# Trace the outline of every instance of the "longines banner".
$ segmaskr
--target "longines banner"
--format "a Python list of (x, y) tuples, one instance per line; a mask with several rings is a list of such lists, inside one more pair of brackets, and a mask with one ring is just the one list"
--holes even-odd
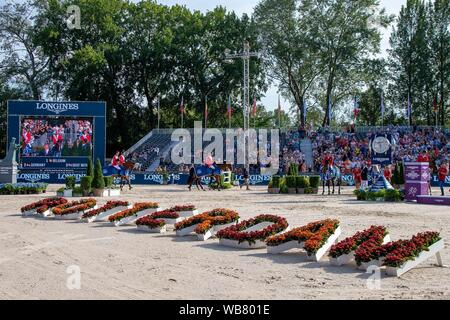
[[(18, 176), (18, 182), (40, 182), (58, 184), (64, 184), (66, 176), (75, 176), (78, 184), (80, 182), (80, 178), (86, 174), (82, 173), (43, 173), (21, 172)], [(141, 185), (163, 185), (163, 175), (156, 173), (146, 173), (144, 174), (134, 174), (130, 175), (132, 184)], [(258, 186), (265, 186), (269, 184), (271, 176), (265, 175), (250, 175), (250, 184)], [(188, 180), (188, 174), (173, 174), (169, 176), (169, 184), (186, 185)], [(343, 175), (342, 178), (345, 185), (350, 186), (354, 186), (354, 181), (352, 175)], [(438, 186), (439, 184), (437, 176), (433, 176), (432, 182), (432, 186)], [(239, 175), (234, 178), (241, 183), (245, 180)], [(203, 177), (202, 183), (206, 185), (209, 183), (209, 179)], [(446, 187), (450, 186), (450, 177), (447, 177), (446, 182)]]

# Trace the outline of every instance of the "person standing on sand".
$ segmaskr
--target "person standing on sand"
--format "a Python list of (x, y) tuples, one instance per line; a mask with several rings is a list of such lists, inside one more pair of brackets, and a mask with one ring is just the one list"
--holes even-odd
[(438, 175), (439, 185), (441, 192), (441, 196), (445, 196), (444, 191), (445, 182), (446, 178), (448, 175), (449, 171), (446, 162), (443, 162), (440, 167), (438, 171)]
[(245, 186), (246, 184), (246, 190), (248, 191), (250, 190), (249, 183), (249, 175), (248, 171), (244, 166), (243, 172), (243, 176), (244, 180), (243, 184), (240, 185), (241, 190), (244, 184)]

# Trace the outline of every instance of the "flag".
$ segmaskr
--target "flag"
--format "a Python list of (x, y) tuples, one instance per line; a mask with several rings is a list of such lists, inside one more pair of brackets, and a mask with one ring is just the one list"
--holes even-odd
[(255, 96), (253, 103), (253, 117), (256, 117), (257, 111), (257, 103), (256, 98)]
[(385, 107), (384, 98), (383, 91), (381, 94), (381, 115), (383, 119), (384, 117), (385, 111)]
[(333, 117), (332, 102), (331, 96), (330, 94), (328, 103), (329, 115), (328, 113), (329, 119), (329, 124), (331, 124), (332, 118)]
[(185, 97), (182, 97), (180, 105), (180, 109), (179, 109), (181, 114), (184, 114), (185, 113), (184, 98)]
[(303, 119), (304, 123), (306, 123), (307, 117), (307, 106), (306, 99), (303, 99)]
[(205, 120), (205, 126), (206, 126), (208, 119), (208, 110), (207, 95), (205, 98), (205, 112), (204, 110), (205, 114), (204, 113)]
[(409, 93), (408, 94), (408, 99), (407, 112), (407, 116), (409, 121), (411, 120), (412, 110), (412, 104)]
[(231, 99), (230, 95), (228, 98), (227, 113), (228, 118), (231, 119), (232, 115)]

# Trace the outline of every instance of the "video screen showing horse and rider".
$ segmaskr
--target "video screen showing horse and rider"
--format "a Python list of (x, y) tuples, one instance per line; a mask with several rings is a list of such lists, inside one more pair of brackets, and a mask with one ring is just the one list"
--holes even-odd
[(92, 156), (93, 144), (93, 118), (55, 117), (23, 117), (21, 123), (21, 137), (20, 142), (22, 146), (21, 157), (87, 157)]

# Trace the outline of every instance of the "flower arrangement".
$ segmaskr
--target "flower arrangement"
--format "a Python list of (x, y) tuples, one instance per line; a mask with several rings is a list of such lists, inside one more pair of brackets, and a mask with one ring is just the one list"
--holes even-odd
[(155, 209), (159, 207), (158, 203), (149, 202), (147, 203), (136, 203), (133, 207), (133, 208), (125, 210), (113, 215), (108, 218), (109, 222), (114, 222), (119, 221), (127, 217), (135, 215), (139, 212), (148, 209)]
[(137, 225), (143, 225), (147, 226), (152, 229), (157, 228), (161, 228), (165, 226), (167, 222), (163, 219), (177, 219), (180, 217), (178, 213), (170, 209), (162, 211), (153, 213), (152, 215), (140, 218), (136, 222)]
[(423, 251), (427, 251), (430, 246), (441, 240), (440, 234), (437, 232), (427, 232), (423, 233), (420, 233), (412, 237), (412, 239), (407, 241), (403, 241), (398, 244), (394, 246), (395, 248), (385, 255), (384, 265), (390, 267), (400, 267), (409, 260), (413, 260)]
[[(217, 237), (220, 239), (226, 239), (235, 240), (241, 243), (246, 241), (250, 244), (254, 244), (258, 240), (264, 241), (269, 237), (281, 232), (287, 228), (288, 226), (287, 220), (285, 218), (273, 215), (261, 215), (256, 217), (242, 222), (236, 225), (227, 228), (222, 230), (217, 233)], [(274, 223), (261, 230), (246, 232), (245, 230), (263, 222), (269, 222)]]
[(354, 251), (358, 249), (359, 246), (368, 241), (371, 243), (374, 242), (380, 245), (382, 244), (384, 239), (388, 233), (385, 227), (381, 226), (371, 226), (370, 228), (363, 231), (357, 233), (351, 237), (349, 237), (332, 246), (328, 255), (333, 258), (337, 258), (345, 254), (349, 254)]
[(339, 220), (326, 219), (321, 221), (314, 222), (302, 227), (294, 229), (288, 232), (284, 233), (280, 235), (269, 237), (266, 242), (268, 246), (277, 246), (284, 243), (292, 241), (297, 241), (300, 243), (304, 242), (304, 248), (307, 252), (309, 256), (316, 253), (336, 230), (339, 226)]
[(52, 209), (53, 214), (59, 216), (75, 213), (93, 208), (96, 204), (96, 200), (91, 198), (87, 199), (85, 199), (77, 201), (70, 202), (57, 206)]
[(110, 210), (117, 207), (123, 207), (121, 206), (127, 207), (129, 204), (129, 202), (125, 201), (108, 201), (105, 205), (99, 208), (88, 212), (83, 214), (82, 218), (85, 219), (93, 217), (99, 215), (99, 214)]
[(214, 226), (217, 225), (223, 225), (235, 222), (239, 220), (239, 214), (233, 210), (220, 208), (221, 209), (214, 209), (201, 214), (197, 215), (175, 224), (175, 230), (179, 230), (196, 225), (198, 225), (194, 231), (198, 234), (204, 234)]
[(60, 197), (56, 197), (54, 198), (50, 198), (41, 200), (28, 205), (21, 208), (22, 213), (36, 209), (36, 211), (41, 211), (40, 213), (44, 212), (50, 208), (69, 202), (65, 199)]
[(195, 205), (191, 204), (186, 204), (188, 205), (178, 205), (173, 207), (168, 210), (172, 211), (179, 212), (189, 211), (193, 211), (197, 209)]
[(377, 260), (384, 259), (383, 265), (387, 266), (396, 267), (400, 266), (408, 260), (412, 260), (429, 247), (441, 239), (439, 233), (435, 232), (427, 232), (423, 233), (420, 233), (414, 236), (409, 240), (400, 240), (388, 243), (384, 245), (376, 245), (373, 241), (364, 246), (362, 246), (355, 251), (355, 259), (358, 265), (360, 265), (365, 262), (369, 262), (373, 260)]

